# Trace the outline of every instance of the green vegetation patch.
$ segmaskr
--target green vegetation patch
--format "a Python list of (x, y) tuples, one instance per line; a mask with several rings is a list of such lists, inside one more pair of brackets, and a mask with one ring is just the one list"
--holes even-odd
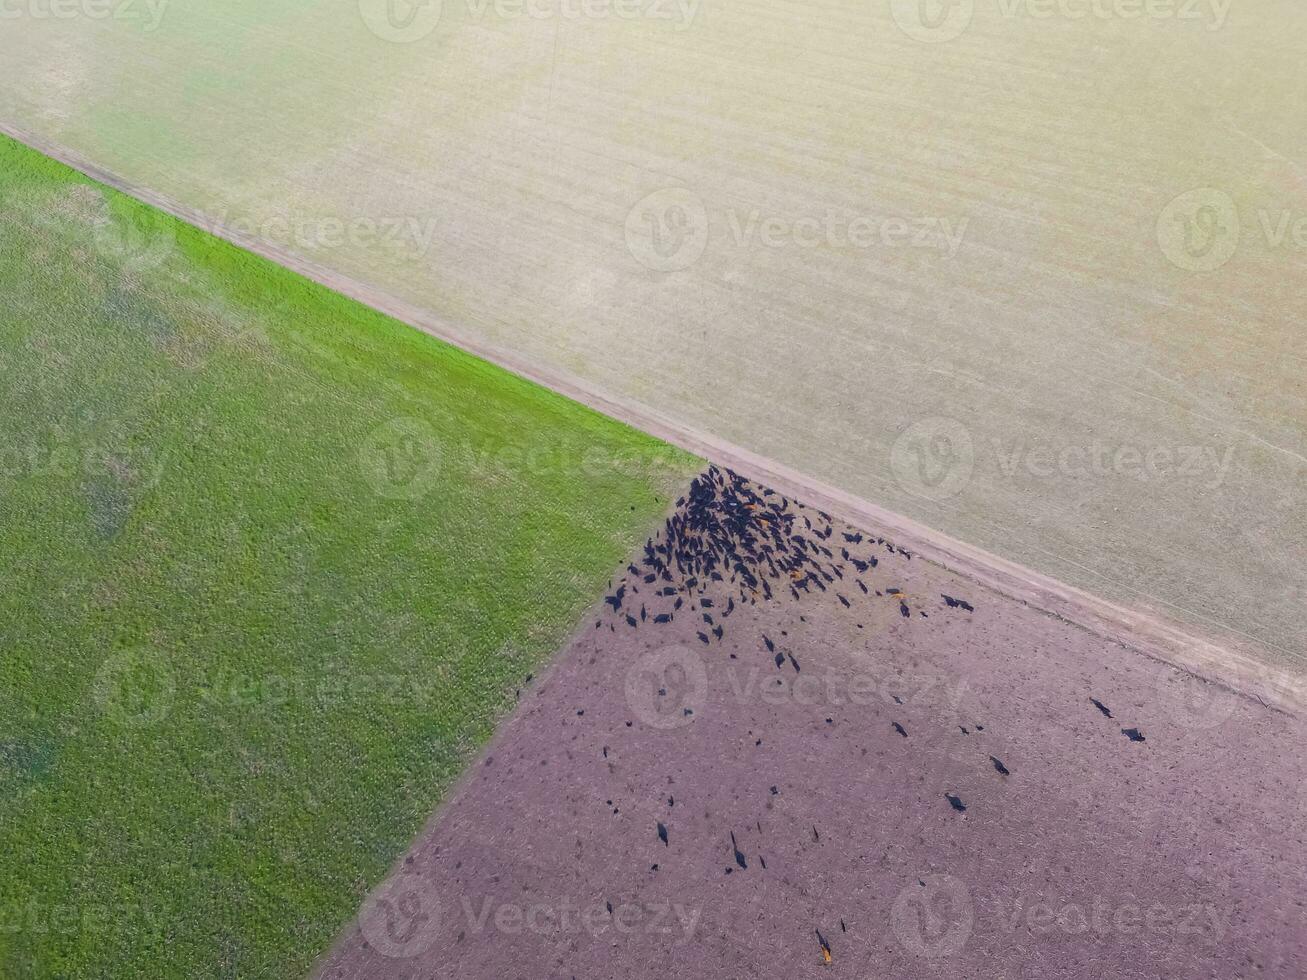
[(563, 642), (621, 560), (643, 539), (698, 461), (94, 183), (11, 141), (0, 139), (0, 855), (0, 976), (292, 976), (306, 972), (419, 828), (534, 670)]

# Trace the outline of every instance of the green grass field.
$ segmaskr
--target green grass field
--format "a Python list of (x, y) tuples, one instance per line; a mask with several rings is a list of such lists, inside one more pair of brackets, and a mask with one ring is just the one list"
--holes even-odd
[(0, 976), (295, 976), (305, 972), (415, 833), (535, 668), (561, 643), (622, 558), (648, 531), (697, 461), (99, 186), (10, 141), (0, 143), (0, 787)]

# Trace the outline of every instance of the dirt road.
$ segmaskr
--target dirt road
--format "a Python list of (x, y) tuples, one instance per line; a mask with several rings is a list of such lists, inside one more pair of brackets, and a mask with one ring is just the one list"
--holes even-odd
[(1181, 619), (1205, 636), (1258, 643), (1267, 660), (1302, 671), (1307, 643), (1307, 567), (1289, 545), (1307, 539), (1302, 479), (1307, 465), (1303, 267), (1307, 251), (1307, 146), (1300, 47), (1307, 11), (1298, 0), (1139, 2), (1132, 0), (857, 0), (796, 4), (779, 0), (334, 2), (325, 4), (232, 0), (221, 5), (128, 3), (118, 18), (8, 16), (0, 33), (0, 121), (70, 148), (128, 182), (258, 238), (455, 328), (474, 350), (505, 350), (513, 360), (745, 450), (1042, 573), (1135, 609)]

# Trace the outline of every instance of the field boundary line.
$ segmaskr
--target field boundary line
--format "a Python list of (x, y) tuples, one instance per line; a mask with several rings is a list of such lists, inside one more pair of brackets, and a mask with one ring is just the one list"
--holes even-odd
[(618, 397), (571, 376), (539, 368), (511, 350), (469, 337), (450, 320), (370, 285), (230, 227), (222, 222), (107, 170), (66, 147), (0, 120), (0, 132), (112, 189), (285, 268), (575, 402), (865, 529), (875, 528), (918, 557), (945, 568), (999, 594), (1244, 695), (1299, 713), (1307, 713), (1307, 677), (1271, 666), (1255, 641), (1207, 639), (1158, 614), (1126, 608), (949, 536), (871, 502), (811, 478), (787, 466), (686, 426), (635, 400)]

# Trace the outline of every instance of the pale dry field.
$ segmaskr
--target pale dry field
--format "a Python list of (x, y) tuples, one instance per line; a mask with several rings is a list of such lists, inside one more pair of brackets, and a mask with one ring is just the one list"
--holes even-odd
[(151, 4), (111, 0), (112, 19), (87, 0), (69, 18), (46, 17), (47, 0), (20, 0), (0, 20), (0, 121), (63, 144), (119, 175), (443, 317), (471, 338), (763, 456), (1088, 591), (1258, 649), (1273, 662), (1302, 668), (1307, 632), (1306, 398), (1307, 228), (1307, 8), (1296, 0), (977, 0), (973, 3), (602, 0), (447, 0), (439, 7), (353, 0)]

